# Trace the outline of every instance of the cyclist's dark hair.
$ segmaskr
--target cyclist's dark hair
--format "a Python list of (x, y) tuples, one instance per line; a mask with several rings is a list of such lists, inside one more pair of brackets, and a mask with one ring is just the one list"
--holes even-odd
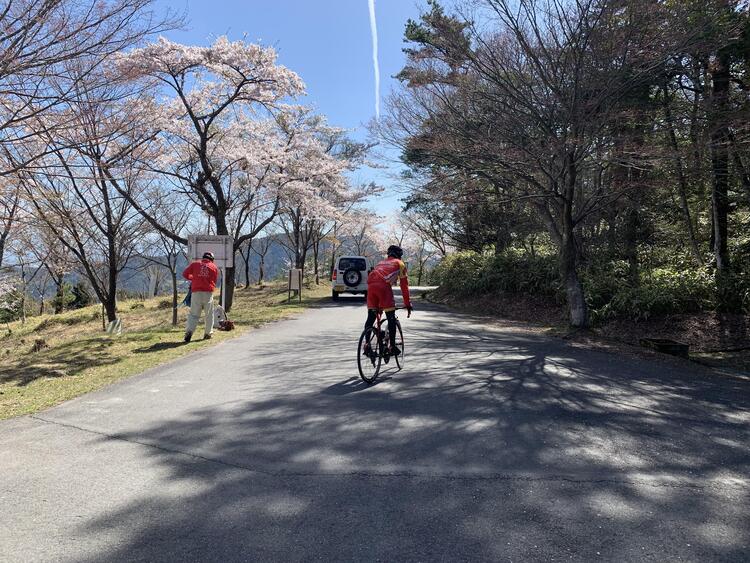
[(403, 256), (403, 249), (400, 247), (396, 245), (392, 245), (388, 247), (387, 253), (388, 257), (394, 257), (400, 260)]

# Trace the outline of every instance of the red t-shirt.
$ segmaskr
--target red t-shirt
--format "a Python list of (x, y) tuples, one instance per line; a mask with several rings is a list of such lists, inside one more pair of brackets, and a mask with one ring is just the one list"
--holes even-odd
[(215, 288), (218, 277), (218, 268), (214, 263), (206, 259), (193, 262), (183, 271), (183, 277), (191, 282), (191, 290), (194, 292), (213, 292)]

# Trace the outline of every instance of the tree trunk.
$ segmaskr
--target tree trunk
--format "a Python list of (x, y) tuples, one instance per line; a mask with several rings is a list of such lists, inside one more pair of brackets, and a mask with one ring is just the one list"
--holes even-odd
[(103, 302), (103, 306), (105, 310), (106, 317), (108, 322), (112, 322), (117, 320), (116, 292), (110, 290), (107, 295), (105, 301)]
[(235, 284), (235, 267), (225, 268), (225, 273), (226, 277), (224, 285), (224, 291), (227, 293), (224, 297), (224, 304), (225, 312), (228, 313), (230, 312), (233, 304), (233, 300)]
[(639, 213), (639, 203), (636, 197), (627, 197), (627, 207), (625, 219), (624, 240), (624, 257), (628, 264), (628, 284), (632, 287), (638, 287), (639, 283), (638, 231), (640, 222)]
[(258, 285), (258, 286), (262, 286), (264, 275), (264, 256), (261, 256), (260, 259), (259, 264)]
[(65, 303), (65, 299), (64, 280), (62, 275), (59, 279), (53, 278), (56, 285), (56, 295), (54, 305), (54, 314), (60, 314), (64, 311)]
[(674, 121), (669, 103), (667, 86), (663, 86), (664, 99), (663, 103), (666, 122), (668, 127), (668, 135), (670, 144), (673, 154), (673, 162), (678, 181), (678, 192), (680, 199), (683, 217), (692, 253), (697, 263), (702, 266), (703, 261), (695, 234), (695, 231), (687, 197), (687, 180), (684, 172), (682, 159), (680, 155), (679, 147), (674, 127)]
[(243, 252), (242, 246), (238, 248), (238, 250), (243, 260), (244, 267), (245, 281), (245, 289), (250, 288), (250, 269), (251, 249), (252, 239), (243, 244), (247, 252)]
[(300, 211), (297, 211), (293, 217), (292, 232), (292, 242), (294, 249), (294, 268), (299, 269), (301, 268), (302, 256), (301, 258), (302, 250), (302, 236), (301, 231), (302, 227), (301, 224)]
[(301, 270), (304, 278), (305, 268), (305, 263), (307, 258), (307, 254), (308, 248), (301, 248), (297, 259), (295, 267)]
[[(233, 304), (233, 300), (235, 285), (235, 278), (236, 266), (227, 267), (223, 273), (226, 276), (224, 281), (223, 288), (224, 293), (222, 296), (224, 303), (224, 309), (226, 313), (230, 312)], [(218, 209), (214, 218), (216, 225), (216, 233), (219, 235), (230, 235), (227, 224), (227, 212), (225, 208)], [(233, 247), (234, 257), (235, 259), (237, 249)], [(232, 264), (236, 263), (234, 258)]]
[(319, 271), (319, 250), (320, 244), (318, 240), (313, 246), (314, 271), (315, 273), (315, 284), (320, 286)]
[(729, 66), (729, 55), (723, 51), (717, 58), (716, 66), (712, 73), (713, 92), (711, 146), (711, 155), (713, 178), (712, 203), (714, 251), (717, 275), (721, 276), (729, 271), (730, 265), (728, 251), (728, 221), (729, 205), (728, 192), (729, 160), (729, 133), (727, 123), (728, 99), (730, 75)]
[(582, 285), (577, 270), (575, 240), (572, 229), (566, 229), (563, 237), (562, 246), (560, 250), (560, 269), (563, 282), (565, 286), (570, 318), (570, 323), (573, 328), (589, 328), (589, 314)]
[(614, 174), (615, 188), (625, 193), (625, 203), (623, 233), (623, 257), (628, 265), (628, 284), (632, 287), (637, 287), (640, 283), (640, 264), (638, 246), (640, 239), (641, 217), (641, 209), (643, 197), (644, 162), (640, 159), (643, 154), (644, 136), (644, 117), (643, 112), (650, 103), (649, 86), (641, 86), (633, 90), (630, 96), (622, 101), (630, 114), (618, 119), (613, 129), (616, 155), (620, 163), (616, 165)]
[(570, 317), (570, 323), (573, 328), (589, 329), (589, 313), (585, 299), (583, 287), (578, 274), (577, 267), (578, 254), (575, 236), (575, 224), (573, 220), (573, 203), (574, 205), (577, 179), (577, 170), (573, 154), (568, 153), (566, 159), (565, 196), (563, 200), (560, 230), (560, 254), (559, 252), (561, 278), (565, 286)]
[(329, 267), (329, 280), (330, 282), (333, 278), (333, 272), (335, 268), (336, 254), (336, 249), (335, 245), (332, 245), (331, 250), (331, 259)]
[(245, 275), (246, 276), (245, 281), (245, 287), (248, 288), (250, 287), (250, 250), (249, 245), (247, 251), (247, 255), (245, 258), (244, 256)]
[(739, 148), (734, 137), (730, 131), (730, 140), (732, 147), (732, 153), (735, 164), (735, 166), (740, 177), (742, 186), (748, 201), (748, 205), (750, 205), (750, 175), (742, 159)]

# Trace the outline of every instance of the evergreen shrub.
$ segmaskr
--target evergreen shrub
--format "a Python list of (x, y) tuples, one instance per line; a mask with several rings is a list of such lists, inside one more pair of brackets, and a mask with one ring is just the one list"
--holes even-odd
[[(628, 263), (618, 260), (603, 260), (589, 264), (580, 273), (593, 323), (599, 323), (614, 319), (646, 320), (657, 315), (692, 313), (721, 309), (722, 302), (735, 312), (750, 312), (750, 272), (733, 273), (718, 284), (713, 270), (709, 267), (687, 266), (683, 264), (664, 266), (643, 270), (638, 287), (628, 283)], [(547, 297), (558, 303), (565, 303), (565, 294), (559, 276), (557, 257), (551, 254), (531, 255), (522, 251), (510, 250), (500, 255), (484, 254), (471, 251), (458, 252), (445, 257), (432, 271), (432, 281), (440, 287), (442, 292), (459, 297), (497, 293), (524, 294)]]

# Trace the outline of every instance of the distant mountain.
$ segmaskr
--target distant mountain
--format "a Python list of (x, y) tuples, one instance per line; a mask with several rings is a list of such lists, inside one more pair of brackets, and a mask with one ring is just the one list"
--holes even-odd
[[(157, 264), (151, 258), (166, 263), (163, 257), (155, 257), (133, 256), (118, 277), (118, 291), (130, 295), (146, 296), (151, 295), (171, 295), (171, 279), (168, 269)], [(268, 281), (285, 276), (289, 266), (289, 259), (284, 247), (280, 241), (280, 236), (275, 236), (271, 242), (265, 258), (265, 267), (264, 280)], [(237, 252), (235, 258), (235, 279), (239, 285), (246, 285), (245, 266), (242, 256)], [(250, 263), (250, 283), (256, 283), (258, 278), (260, 259), (256, 252), (251, 252)], [(178, 285), (181, 293), (187, 290), (187, 282), (182, 279), (181, 273), (187, 265), (187, 260), (181, 256), (177, 262)], [(31, 294), (36, 297), (40, 294), (42, 287), (42, 280), (35, 280), (29, 286)], [(72, 284), (77, 283), (83, 277), (73, 272), (65, 280)], [(52, 284), (48, 283), (44, 291), (46, 299), (55, 293)], [(321, 249), (321, 258), (327, 254), (328, 246), (324, 243)]]

